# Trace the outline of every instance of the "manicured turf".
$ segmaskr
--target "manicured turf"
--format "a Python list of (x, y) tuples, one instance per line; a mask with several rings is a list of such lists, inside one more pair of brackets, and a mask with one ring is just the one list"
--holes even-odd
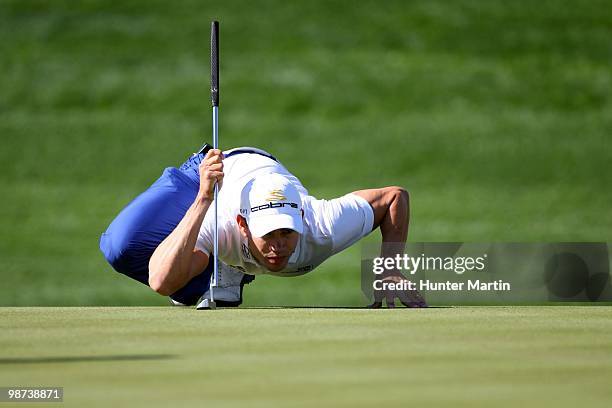
[(414, 310), (301, 309), (247, 309), (201, 312), (184, 308), (6, 308), (0, 309), (0, 385), (65, 386), (65, 407), (130, 406), (134, 407), (201, 406), (227, 407), (242, 404), (250, 407), (375, 406), (516, 406), (599, 407), (610, 406), (612, 373), (612, 307), (472, 307)]

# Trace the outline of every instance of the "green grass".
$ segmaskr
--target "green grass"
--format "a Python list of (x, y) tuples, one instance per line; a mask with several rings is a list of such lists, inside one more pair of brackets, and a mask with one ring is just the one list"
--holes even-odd
[[(612, 130), (611, 9), (607, 1), (411, 1), (218, 2), (182, 1), (69, 1), (1, 0), (0, 5), (0, 233), (0, 305), (162, 305), (166, 300), (113, 272), (96, 248), (99, 235), (123, 206), (152, 182), (166, 166), (177, 165), (211, 135), (208, 103), (209, 23), (215, 17), (221, 20), (221, 97), (220, 134), (223, 147), (254, 145), (273, 152), (317, 196), (328, 198), (356, 189), (394, 184), (406, 187), (412, 194), (411, 241), (612, 241), (612, 200), (609, 137)], [(359, 247), (324, 265), (310, 277), (284, 281), (258, 280), (248, 301), (249, 305), (298, 304), (354, 304), (358, 295)]]
[(418, 310), (296, 309), (245, 309), (202, 312), (183, 308), (6, 308), (0, 309), (0, 384), (27, 386), (64, 386), (64, 407), (128, 406), (149, 408), (182, 405), (271, 407), (276, 406), (323, 406), (340, 407), (424, 405), (470, 407), (563, 406), (607, 407), (612, 397), (609, 386), (612, 375), (612, 324), (610, 307), (471, 307)]

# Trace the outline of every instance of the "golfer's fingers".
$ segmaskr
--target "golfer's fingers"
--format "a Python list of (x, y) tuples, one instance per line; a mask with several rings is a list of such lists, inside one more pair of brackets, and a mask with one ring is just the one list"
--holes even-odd
[(408, 301), (400, 300), (403, 305), (409, 308), (414, 308), (427, 307), (427, 305), (426, 304), (414, 301)]
[(410, 297), (408, 295), (407, 291), (399, 291), (398, 293), (398, 297), (401, 302), (405, 305), (407, 304), (405, 303), (410, 303), (411, 301)]
[(382, 302), (376, 302), (376, 301), (371, 304), (367, 306), (367, 308), (371, 308), (375, 309), (382, 308)]
[(416, 307), (428, 307), (426, 301), (418, 291), (404, 291), (400, 297), (400, 300), (405, 306), (413, 308)]
[(199, 170), (200, 174), (203, 174), (211, 171), (222, 171), (223, 169), (223, 163), (220, 161), (202, 161), (199, 166)]
[(202, 163), (210, 164), (215, 163), (220, 163), (224, 158), (223, 154), (222, 154), (221, 150), (217, 149), (212, 149), (207, 152), (207, 153)]
[(204, 165), (209, 167), (210, 166), (217, 164), (222, 164), (222, 158), (219, 156), (214, 156), (202, 162)]
[(419, 292), (415, 290), (410, 293), (413, 301), (420, 302), (424, 303), (425, 301), (424, 297)]
[(222, 151), (219, 149), (210, 149), (205, 156), (205, 160), (213, 156), (215, 156), (222, 155)]
[(211, 164), (206, 167), (208, 171), (222, 171), (223, 169), (223, 163), (219, 162), (220, 163), (215, 163)]
[(223, 177), (223, 165), (222, 163), (219, 163), (215, 164), (210, 164), (212, 165), (203, 164), (200, 168), (200, 174), (204, 176), (206, 178), (210, 180), (217, 178), (220, 176)]
[(386, 302), (388, 308), (394, 308), (395, 306), (395, 300), (396, 294), (395, 296), (395, 291), (391, 291), (387, 290), (385, 294)]
[(217, 182), (221, 183), (223, 179), (224, 175), (225, 174), (221, 171), (209, 171), (207, 172), (208, 176), (208, 179), (217, 181)]
[(377, 302), (382, 302), (382, 301), (384, 297), (384, 291), (379, 289), (374, 289), (373, 292), (374, 301)]

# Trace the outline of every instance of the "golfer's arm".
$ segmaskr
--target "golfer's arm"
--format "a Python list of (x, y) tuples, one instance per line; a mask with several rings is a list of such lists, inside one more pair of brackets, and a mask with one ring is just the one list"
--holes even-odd
[(352, 193), (362, 197), (370, 203), (374, 213), (374, 222), (373, 229), (380, 228), (383, 243), (381, 252), (381, 256), (386, 257), (393, 257), (397, 254), (403, 253), (408, 234), (410, 209), (409, 204), (409, 196), (407, 191), (401, 187), (394, 186), (377, 189), (362, 190)]
[(195, 250), (195, 246), (199, 231), (207, 211), (212, 201), (198, 196), (181, 221), (169, 236), (164, 239), (154, 252), (149, 262), (149, 284), (152, 289), (163, 295), (170, 295), (185, 285), (189, 280), (203, 271), (208, 264), (208, 256), (201, 251)]

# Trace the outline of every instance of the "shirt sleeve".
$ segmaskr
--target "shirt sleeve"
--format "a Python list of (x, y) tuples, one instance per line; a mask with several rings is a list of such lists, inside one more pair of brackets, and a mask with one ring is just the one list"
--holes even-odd
[(352, 245), (371, 232), (373, 227), (374, 217), (373, 211), (369, 203), (361, 197), (353, 194), (349, 194), (332, 200), (318, 200), (317, 204), (313, 206), (316, 212), (317, 222), (324, 233), (332, 237), (332, 254), (338, 253)]

